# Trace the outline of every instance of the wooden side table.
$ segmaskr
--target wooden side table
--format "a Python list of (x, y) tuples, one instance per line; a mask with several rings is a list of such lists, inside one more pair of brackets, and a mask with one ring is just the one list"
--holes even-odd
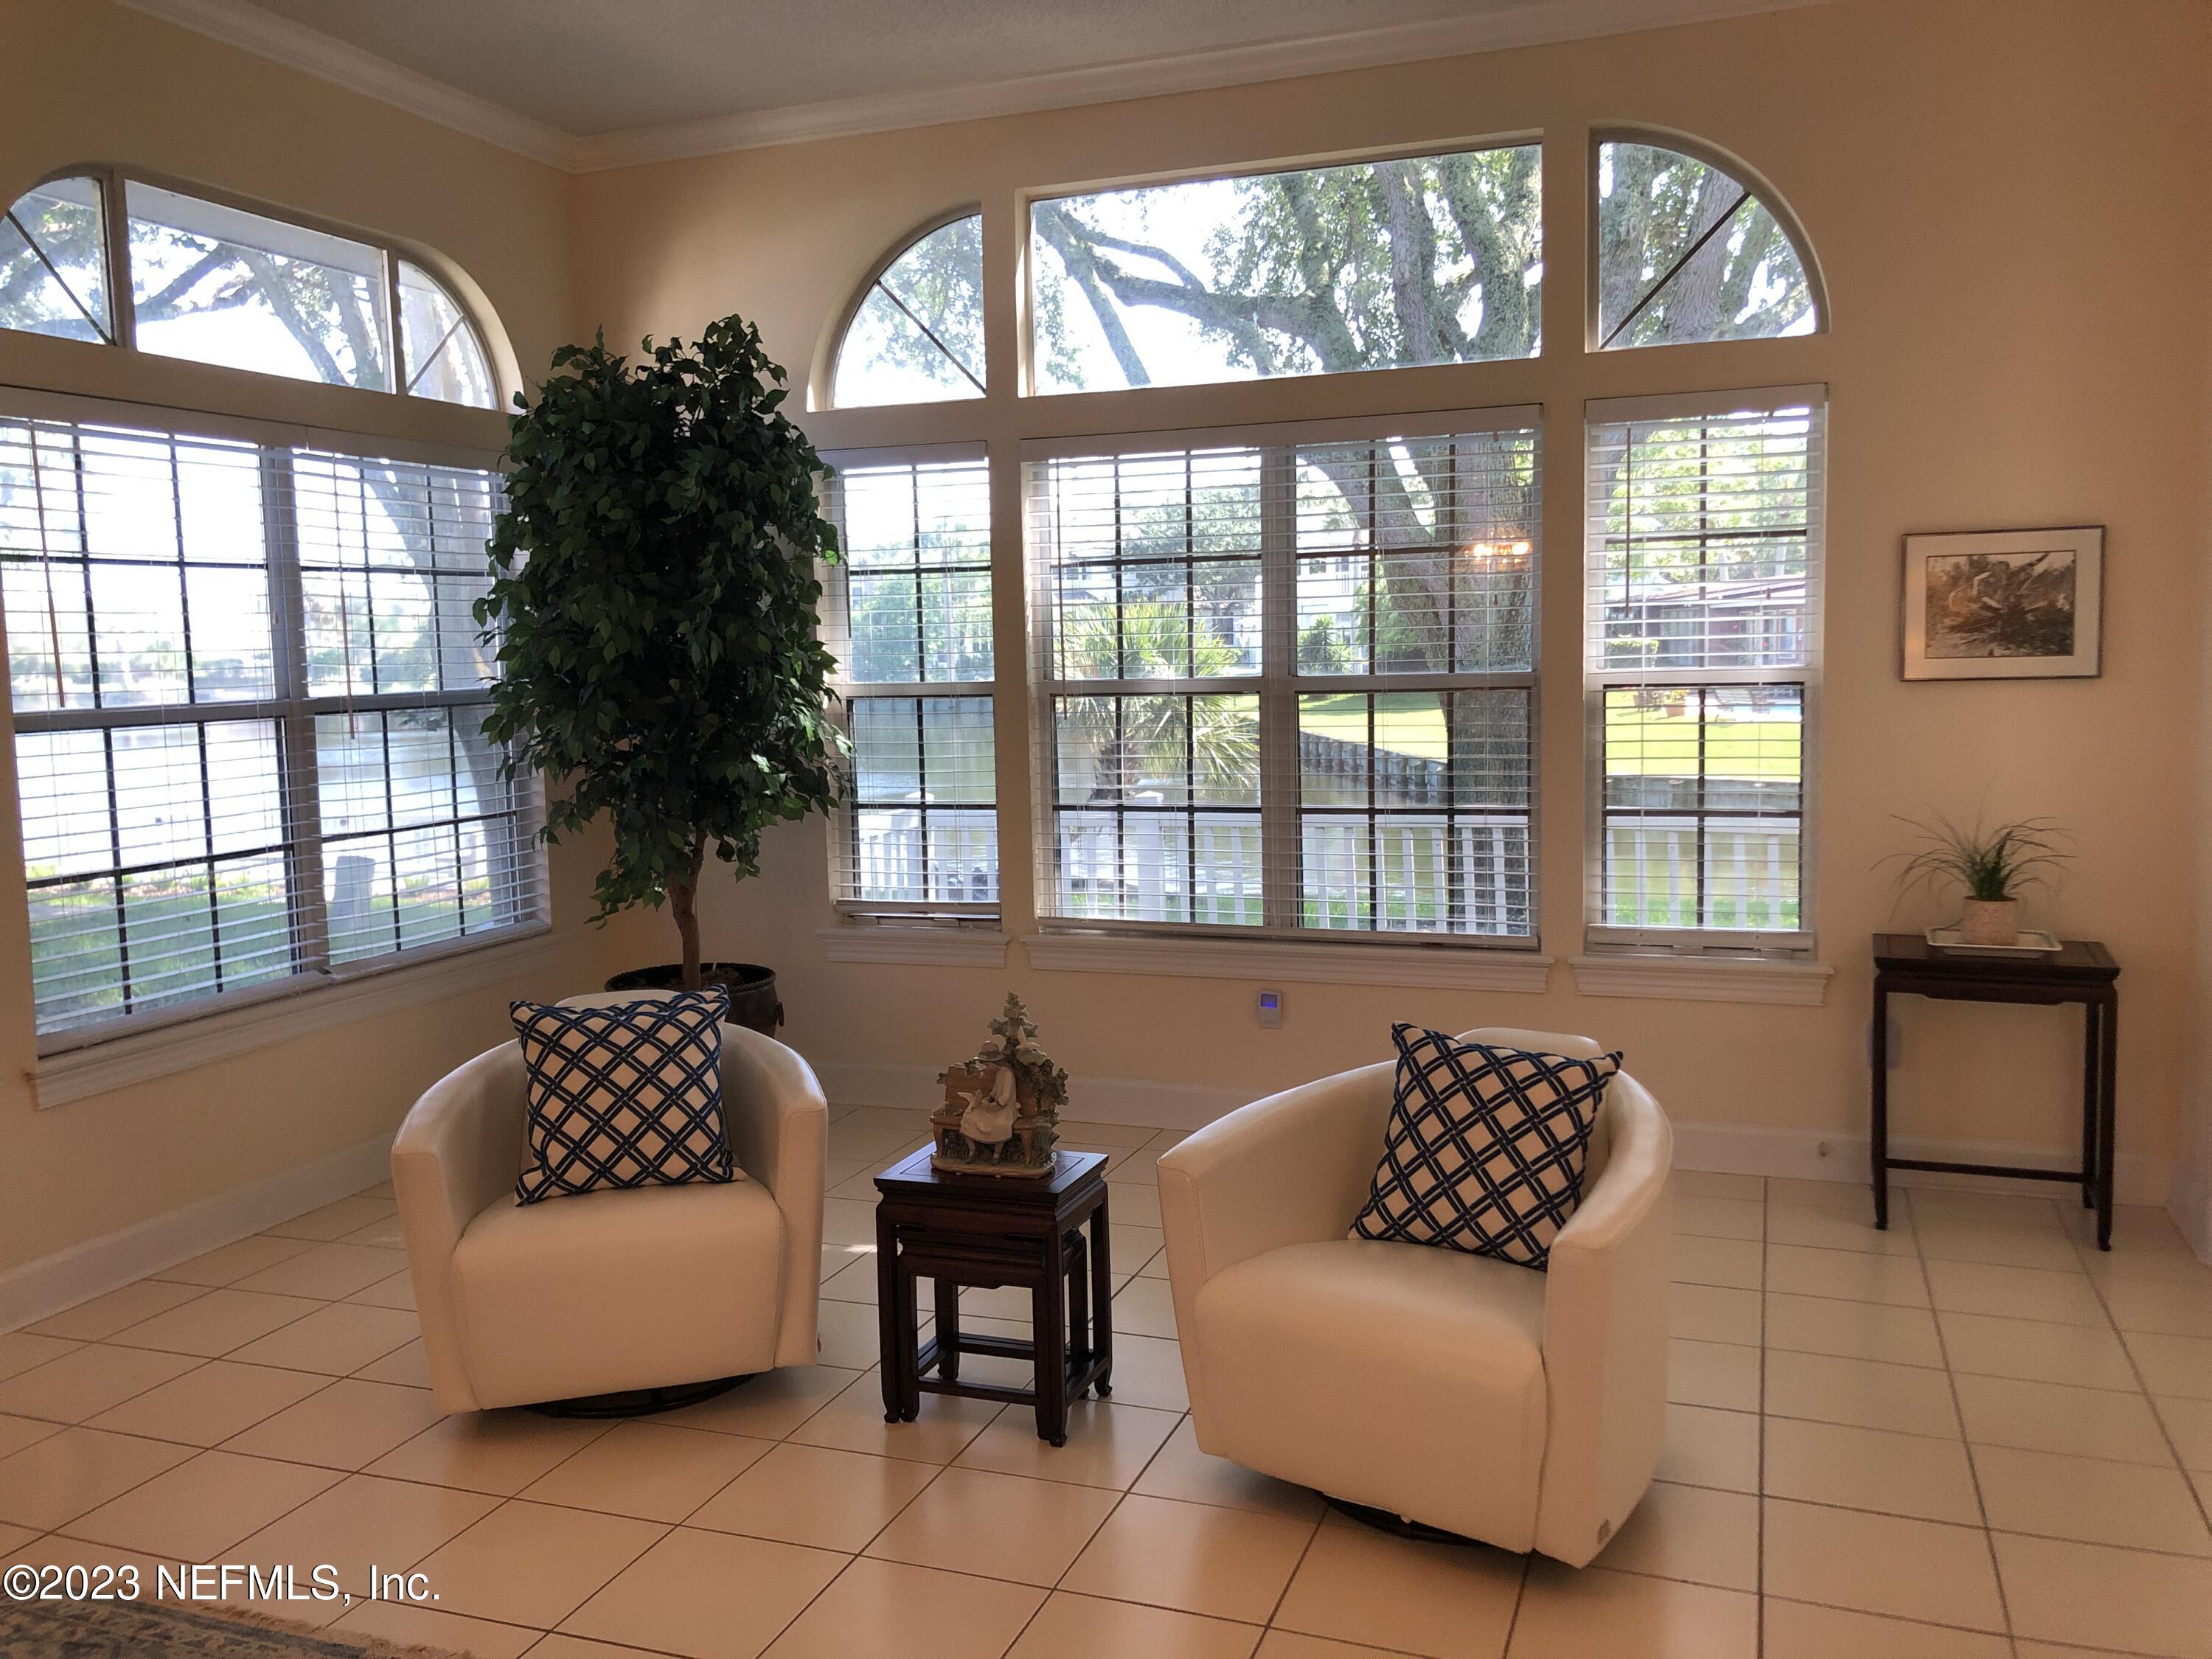
[[(1102, 1397), (1109, 1395), (1112, 1358), (1109, 1238), (1104, 1154), (1059, 1152), (1050, 1176), (984, 1176), (937, 1170), (926, 1147), (876, 1176), (881, 1367), (886, 1422), (915, 1420), (924, 1392), (1034, 1406), (1039, 1437), (1056, 1446), (1066, 1443), (1068, 1403), (1094, 1387)], [(959, 1290), (1024, 1285), (1031, 1291), (1032, 1335), (1030, 1340), (963, 1334), (960, 1325)], [(961, 1380), (958, 1364), (963, 1353), (1032, 1359), (1035, 1387), (1025, 1389)], [(934, 1283), (935, 1330), (927, 1344), (919, 1343), (916, 1279)]]
[[(1888, 1211), (1888, 1172), (1892, 1168), (2079, 1182), (2084, 1207), (2096, 1207), (2098, 1246), (2109, 1251), (2113, 1206), (2118, 965), (2101, 942), (2069, 940), (2056, 954), (1991, 957), (1939, 949), (1916, 934), (1875, 935), (1872, 1046), (1872, 1179), (1877, 1228), (1887, 1229)], [(2070, 1170), (1896, 1158), (1888, 1155), (1887, 999), (1891, 994), (1914, 994), (1937, 1000), (2046, 1005), (2081, 1003), (2085, 1008), (2081, 1167)]]

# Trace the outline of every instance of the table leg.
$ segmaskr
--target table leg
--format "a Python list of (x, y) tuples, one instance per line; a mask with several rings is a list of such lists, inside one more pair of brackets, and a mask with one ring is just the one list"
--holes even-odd
[(2117, 1111), (2118, 1002), (2116, 992), (2102, 1006), (2100, 1024), (2100, 1034), (2099, 1155), (2097, 1163), (2098, 1243), (2100, 1249), (2110, 1250), (2113, 1216)]
[(1077, 1363), (1091, 1352), (1089, 1273), (1088, 1253), (1081, 1229), (1070, 1230), (1064, 1237), (1063, 1244), (1067, 1284), (1067, 1351), (1072, 1363)]
[(886, 1423), (899, 1421), (904, 1407), (901, 1380), (903, 1366), (902, 1353), (910, 1351), (916, 1336), (910, 1323), (902, 1337), (897, 1319), (896, 1234), (879, 1206), (876, 1221), (879, 1325), (879, 1368)]
[(948, 1278), (939, 1277), (934, 1280), (935, 1338), (937, 1344), (936, 1374), (945, 1382), (957, 1382), (959, 1366), (960, 1285)]
[(1098, 1368), (1094, 1388), (1102, 1399), (1109, 1397), (1113, 1353), (1111, 1302), (1110, 1236), (1106, 1199), (1103, 1198), (1089, 1220), (1094, 1308), (1091, 1341)]
[(1870, 1173), (1877, 1230), (1887, 1230), (1888, 1218), (1887, 1113), (1887, 993), (1877, 976), (1873, 999), (1873, 1023), (1870, 1045), (1871, 1076)]
[(2101, 1065), (2100, 1004), (2094, 1000), (2084, 1002), (2084, 1047), (2081, 1203), (2084, 1208), (2094, 1208), (2098, 1188), (2100, 1063)]
[(1042, 1243), (1044, 1271), (1033, 1290), (1032, 1337), (1035, 1351), (1036, 1419), (1038, 1437), (1058, 1447), (1066, 1443), (1067, 1412), (1066, 1303), (1066, 1266), (1064, 1238), (1055, 1226)]

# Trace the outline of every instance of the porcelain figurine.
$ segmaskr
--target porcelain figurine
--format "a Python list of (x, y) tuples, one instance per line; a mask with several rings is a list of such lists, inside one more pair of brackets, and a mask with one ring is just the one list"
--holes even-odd
[(990, 1036), (972, 1059), (939, 1075), (945, 1097), (931, 1118), (935, 1139), (933, 1164), (943, 1170), (1042, 1177), (1052, 1170), (1060, 1113), (1066, 1103), (1066, 1076), (1038, 1043), (1036, 1030), (1018, 995), (1009, 994), (1000, 1016), (990, 1023)]

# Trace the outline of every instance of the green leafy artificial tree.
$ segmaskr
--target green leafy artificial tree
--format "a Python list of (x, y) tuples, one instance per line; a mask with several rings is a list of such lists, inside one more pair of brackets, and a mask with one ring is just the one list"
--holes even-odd
[(594, 345), (562, 347), (536, 401), (509, 418), (507, 503), (489, 544), (495, 578), (475, 611), (501, 668), (484, 732), (506, 748), (507, 775), (538, 770), (565, 793), (549, 802), (544, 834), (550, 844), (605, 814), (613, 829), (614, 854), (595, 884), (596, 922), (636, 904), (670, 905), (681, 937), (684, 987), (702, 985), (696, 893), (708, 849), (742, 878), (757, 874), (763, 830), (836, 805), (845, 745), (828, 714), (832, 658), (817, 639), (818, 560), (837, 556), (836, 532), (818, 511), (814, 480), (825, 468), (802, 432), (783, 413), (785, 373), (763, 353), (757, 329), (733, 316), (709, 325), (696, 343), (647, 341), (638, 362)]

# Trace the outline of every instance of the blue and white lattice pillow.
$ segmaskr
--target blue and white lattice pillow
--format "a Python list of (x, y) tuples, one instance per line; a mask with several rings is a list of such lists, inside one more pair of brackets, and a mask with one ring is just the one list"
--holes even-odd
[(720, 1085), (721, 1028), (729, 1011), (727, 989), (717, 987), (643, 1001), (574, 1008), (517, 1000), (510, 1007), (527, 1070), (529, 1163), (517, 1179), (519, 1203), (602, 1189), (732, 1181), (738, 1177), (726, 1137)]
[(1393, 1109), (1369, 1200), (1352, 1225), (1351, 1237), (1437, 1246), (1493, 1257), (1541, 1271), (1553, 1240), (1581, 1200), (1589, 1140), (1607, 1085), (1620, 1070), (1620, 1053), (1587, 1060), (1462, 1041), (1401, 1023), (1392, 1029), (1399, 1056)]

